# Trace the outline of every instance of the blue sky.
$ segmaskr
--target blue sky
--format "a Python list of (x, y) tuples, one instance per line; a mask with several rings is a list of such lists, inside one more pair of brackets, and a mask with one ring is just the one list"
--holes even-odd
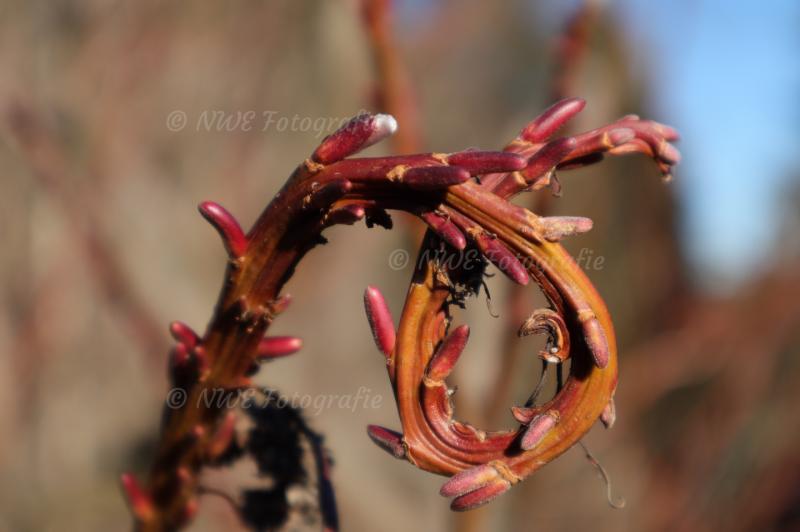
[(800, 124), (800, 2), (789, 0), (766, 2), (723, 1), (680, 1), (623, 0), (610, 4), (637, 49), (637, 68), (649, 79), (654, 111), (681, 131), (684, 162), (676, 174), (684, 210), (682, 223), (685, 246), (699, 279), (713, 287), (735, 284), (758, 270), (775, 255), (782, 210), (787, 208), (789, 183), (800, 175)]

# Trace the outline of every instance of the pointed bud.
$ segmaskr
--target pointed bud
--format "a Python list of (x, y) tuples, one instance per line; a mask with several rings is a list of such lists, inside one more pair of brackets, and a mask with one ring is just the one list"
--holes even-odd
[(464, 151), (448, 155), (447, 160), (449, 165), (461, 167), (468, 171), (472, 175), (482, 175), (490, 173), (509, 172), (520, 170), (526, 166), (526, 162), (525, 158), (517, 154), (509, 152)]
[(546, 144), (530, 157), (526, 166), (522, 173), (528, 183), (532, 185), (540, 178), (544, 176), (556, 167), (577, 145), (577, 140), (573, 137), (562, 137), (554, 140)]
[(231, 258), (241, 258), (246, 252), (248, 242), (246, 237), (238, 222), (229, 212), (220, 205), (214, 202), (207, 201), (200, 204), (198, 208), (201, 214), (218, 232), (222, 240), (226, 250)]
[(483, 505), (491, 501), (511, 488), (511, 484), (506, 479), (497, 479), (490, 482), (484, 486), (466, 494), (458, 497), (451, 503), (451, 510), (460, 512), (474, 509)]
[(389, 358), (394, 350), (396, 337), (396, 332), (392, 316), (385, 299), (378, 289), (372, 286), (368, 286), (364, 295), (364, 302), (367, 316), (373, 335), (376, 344), (380, 351), (388, 358)]
[(396, 458), (401, 459), (405, 458), (406, 452), (402, 438), (402, 434), (380, 426), (374, 425), (368, 425), (367, 430), (369, 436), (376, 445)]
[(552, 242), (556, 242), (560, 240), (564, 237), (586, 232), (592, 229), (593, 223), (591, 219), (583, 217), (557, 216), (545, 217), (538, 219), (541, 224), (544, 238)]
[(515, 282), (521, 285), (527, 285), (530, 279), (527, 269), (519, 260), (502, 242), (481, 232), (474, 234), (474, 240), (480, 250), (486, 257), (491, 262), (502, 272)]
[(454, 475), (446, 482), (442, 486), (439, 493), (445, 497), (450, 497), (459, 496), (473, 491), (484, 486), (493, 481), (501, 479), (496, 469), (490, 465), (486, 464), (482, 464), (462, 471)]
[(605, 333), (598, 319), (593, 315), (587, 319), (582, 319), (584, 338), (593, 358), (595, 365), (601, 369), (605, 368), (608, 364), (610, 355), (608, 341)]
[(172, 336), (176, 341), (185, 345), (189, 349), (194, 348), (199, 342), (199, 336), (186, 324), (180, 321), (172, 321), (169, 326), (170, 332)]
[(346, 179), (336, 179), (321, 186), (306, 196), (303, 201), (304, 208), (311, 210), (321, 209), (330, 207), (336, 201), (341, 198), (352, 189), (352, 183)]
[(329, 164), (339, 161), (364, 149), (376, 143), (393, 134), (397, 129), (397, 122), (391, 115), (383, 114), (372, 115), (365, 113), (355, 117), (337, 131), (325, 138), (312, 155), (313, 160), (322, 164)]
[(470, 173), (463, 168), (451, 166), (427, 166), (408, 169), (402, 176), (402, 182), (412, 189), (419, 190), (436, 190), (460, 184), (466, 181), (470, 178)]
[(138, 521), (145, 522), (150, 521), (154, 517), (155, 509), (152, 501), (149, 495), (142, 489), (134, 476), (130, 473), (121, 474), (121, 482), (127, 501), (132, 513)]
[(615, 422), (616, 418), (616, 413), (615, 402), (613, 398), (611, 398), (601, 414), (600, 419), (606, 429), (612, 428)]
[(444, 339), (439, 348), (430, 360), (426, 374), (428, 378), (436, 382), (443, 381), (452, 371), (458, 359), (462, 353), (465, 347), (469, 337), (469, 327), (466, 325), (461, 325), (455, 329)]
[(212, 461), (220, 457), (230, 446), (233, 440), (236, 420), (236, 416), (234, 412), (228, 412), (220, 423), (217, 429), (208, 444), (207, 451), (208, 456)]
[(520, 135), (521, 138), (530, 142), (537, 143), (543, 142), (551, 136), (567, 122), (576, 115), (584, 108), (586, 104), (585, 100), (578, 98), (568, 98), (560, 101), (551, 106), (524, 128)]
[(451, 246), (458, 250), (463, 250), (466, 246), (466, 238), (459, 228), (448, 219), (433, 212), (425, 212), (419, 216), (429, 225), (432, 230)]
[(526, 429), (520, 442), (520, 447), (524, 450), (530, 450), (540, 443), (544, 438), (556, 425), (558, 418), (558, 412), (548, 412), (544, 414), (536, 416), (532, 419)]
[(302, 348), (302, 341), (299, 337), (286, 336), (264, 337), (259, 343), (256, 356), (260, 359), (272, 359), (290, 355), (295, 353)]

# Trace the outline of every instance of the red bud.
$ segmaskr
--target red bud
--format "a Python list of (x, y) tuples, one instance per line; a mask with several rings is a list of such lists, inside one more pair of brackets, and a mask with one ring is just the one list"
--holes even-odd
[(329, 164), (339, 161), (368, 147), (393, 134), (397, 129), (397, 122), (391, 115), (383, 114), (372, 115), (365, 113), (355, 117), (337, 131), (325, 138), (312, 155), (313, 160), (322, 164)]
[(201, 214), (218, 232), (223, 241), (226, 250), (231, 258), (240, 258), (245, 254), (248, 244), (247, 239), (239, 224), (233, 216), (225, 209), (220, 205), (214, 202), (207, 201), (200, 204), (198, 208)]

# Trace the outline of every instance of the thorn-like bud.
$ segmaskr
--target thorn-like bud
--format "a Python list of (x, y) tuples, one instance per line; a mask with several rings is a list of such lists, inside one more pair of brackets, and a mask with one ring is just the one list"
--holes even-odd
[(439, 348), (430, 360), (426, 374), (428, 378), (436, 382), (444, 380), (452, 371), (458, 359), (462, 353), (465, 347), (469, 337), (469, 327), (466, 325), (461, 325), (453, 330), (443, 341)]
[(172, 336), (176, 341), (185, 345), (189, 349), (194, 348), (199, 342), (200, 338), (188, 325), (180, 321), (172, 321), (169, 326), (170, 332)]
[(447, 497), (451, 497), (460, 496), (478, 489), (495, 480), (502, 480), (497, 470), (489, 464), (483, 464), (462, 471), (451, 477), (440, 489), (440, 495)]
[(608, 342), (606, 335), (598, 319), (593, 314), (590, 317), (582, 319), (584, 338), (593, 358), (595, 364), (598, 368), (602, 369), (606, 367), (610, 358)]
[(522, 131), (520, 135), (521, 138), (530, 142), (537, 143), (543, 142), (551, 136), (567, 122), (576, 115), (584, 108), (586, 104), (585, 100), (578, 98), (568, 98), (560, 101), (554, 104), (526, 126)]
[(560, 240), (564, 237), (586, 232), (592, 229), (593, 223), (591, 219), (583, 217), (559, 216), (545, 217), (539, 219), (541, 225), (544, 238), (551, 242), (555, 242)]
[(463, 168), (468, 171), (471, 175), (482, 175), (490, 173), (509, 172), (520, 170), (526, 166), (526, 162), (525, 158), (517, 154), (509, 152), (473, 151), (469, 150), (452, 154), (447, 157), (448, 164)]
[(376, 143), (393, 134), (397, 129), (397, 122), (393, 116), (386, 114), (374, 114), (364, 113), (355, 117), (338, 130), (325, 138), (311, 156), (314, 161), (323, 164), (329, 164), (339, 161), (364, 149)]
[(352, 188), (352, 183), (347, 179), (336, 179), (321, 186), (306, 196), (303, 203), (305, 208), (313, 210), (327, 208), (350, 191)]
[(376, 344), (379, 349), (388, 359), (394, 350), (396, 337), (396, 332), (392, 316), (385, 299), (379, 290), (373, 286), (368, 286), (364, 295), (364, 302), (367, 316), (373, 335)]
[(511, 485), (507, 480), (499, 478), (488, 483), (484, 486), (454, 499), (450, 506), (452, 511), (468, 511), (484, 505), (510, 489)]
[(259, 343), (257, 351), (257, 357), (262, 360), (282, 357), (294, 354), (302, 348), (302, 341), (299, 337), (286, 336), (264, 337)]
[(211, 201), (204, 201), (197, 207), (203, 217), (217, 230), (230, 257), (235, 259), (241, 257), (246, 253), (248, 242), (245, 234), (236, 220), (229, 212), (220, 205)]
[(134, 476), (129, 473), (121, 474), (121, 483), (128, 503), (132, 513), (140, 522), (149, 522), (154, 516), (154, 508), (153, 503), (149, 495), (143, 490)]
[(502, 272), (515, 282), (521, 285), (527, 285), (530, 279), (528, 271), (516, 256), (501, 242), (497, 239), (492, 237), (482, 232), (474, 233), (474, 240), (480, 250), (486, 257), (491, 262)]
[(613, 398), (611, 398), (601, 414), (600, 419), (606, 429), (612, 428), (615, 422), (616, 418), (616, 413), (615, 402)]
[(530, 450), (540, 443), (543, 439), (556, 425), (558, 418), (557, 412), (549, 412), (536, 416), (530, 421), (520, 442), (520, 447), (524, 450)]
[(236, 416), (234, 412), (228, 412), (220, 423), (217, 429), (208, 444), (207, 451), (208, 457), (213, 460), (221, 456), (230, 446), (233, 439), (236, 420)]
[(460, 184), (470, 179), (470, 173), (466, 170), (462, 168), (453, 166), (426, 166), (424, 167), (417, 167), (408, 169), (402, 176), (402, 182), (412, 189), (419, 190), (436, 190)]
[(419, 216), (429, 225), (432, 230), (451, 246), (458, 250), (463, 250), (466, 246), (466, 238), (459, 228), (452, 222), (446, 218), (434, 212), (425, 212)]
[(402, 434), (392, 430), (376, 425), (368, 425), (367, 430), (369, 436), (376, 445), (396, 458), (401, 459), (405, 458), (406, 452), (402, 439)]

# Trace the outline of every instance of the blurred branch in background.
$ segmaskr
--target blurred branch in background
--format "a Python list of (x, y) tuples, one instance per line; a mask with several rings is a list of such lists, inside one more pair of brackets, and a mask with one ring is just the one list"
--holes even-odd
[[(29, 106), (20, 102), (12, 102), (3, 114), (3, 128), (17, 147), (41, 187), (61, 208), (64, 216), (70, 224), (77, 246), (82, 252), (79, 256), (88, 264), (94, 273), (93, 278), (100, 292), (117, 311), (117, 315), (127, 330), (131, 340), (138, 345), (143, 355), (155, 365), (162, 365), (162, 357), (158, 353), (167, 346), (164, 329), (139, 296), (118, 261), (116, 253), (102, 232), (102, 217), (97, 213), (102, 206), (102, 201), (91, 188), (82, 186), (88, 179), (78, 179), (67, 170), (73, 165), (52, 131), (48, 131), (41, 117)], [(23, 325), (21, 332), (28, 334), (36, 333)], [(58, 289), (57, 282), (47, 292)]]

